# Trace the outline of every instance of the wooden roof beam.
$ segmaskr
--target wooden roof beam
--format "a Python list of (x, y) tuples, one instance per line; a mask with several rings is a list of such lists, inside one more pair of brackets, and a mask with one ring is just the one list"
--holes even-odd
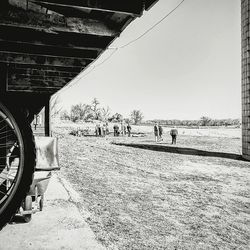
[(125, 0), (121, 1), (115, 0), (104, 0), (106, 1), (100, 0), (70, 0), (72, 1), (66, 0), (31, 0), (31, 2), (39, 4), (44, 4), (52, 6), (59, 6), (72, 7), (85, 9), (90, 10), (95, 10), (109, 12), (113, 12), (127, 14), (133, 16), (141, 16), (143, 11), (144, 5), (142, 0)]
[(11, 52), (1, 52), (0, 50), (0, 63), (6, 63), (10, 64), (10, 63), (26, 65), (26, 66), (37, 65), (55, 67), (55, 66), (76, 67), (84, 67), (86, 66), (94, 60), (92, 59), (72, 58), (68, 57), (48, 56), (30, 54), (26, 54)]
[(64, 72), (69, 73), (77, 74), (81, 72), (82, 71), (84, 67), (63, 66), (51, 66), (41, 65), (37, 65), (29, 64), (31, 65), (17, 64), (9, 64), (7, 68), (8, 68), (8, 71), (12, 72), (15, 70), (26, 70), (24, 69), (30, 70), (35, 72), (42, 71), (47, 71), (51, 72), (52, 71), (56, 71), (64, 73)]
[(88, 15), (79, 17), (64, 17), (60, 15), (54, 13), (48, 14), (35, 12), (30, 10), (26, 11), (20, 8), (12, 6), (7, 10), (0, 7), (0, 23), (5, 24), (14, 25), (20, 27), (30, 27), (34, 29), (36, 28), (41, 30), (43, 29), (49, 32), (60, 30), (78, 33), (93, 35), (116, 37), (120, 32), (119, 28), (115, 30), (114, 26), (107, 25), (107, 22), (104, 20), (91, 19)]
[(54, 46), (44, 45), (35, 44), (20, 42), (8, 41), (0, 40), (0, 51), (5, 52), (12, 52), (26, 54), (38, 55), (51, 56), (67, 57), (76, 58), (92, 59), (96, 59), (100, 53), (100, 51), (95, 50), (74, 48)]
[[(19, 68), (9, 67), (8, 70), (8, 74), (11, 75), (17, 75), (35, 77), (39, 78), (50, 77), (63, 77), (72, 78), (78, 75), (79, 73), (79, 71), (75, 72), (71, 72), (59, 70), (60, 69), (51, 68), (51, 70), (49, 70), (41, 68)], [(18, 66), (17, 64), (16, 66)]]
[(73, 48), (76, 47), (92, 49), (96, 50), (105, 49), (112, 41), (116, 37), (94, 35), (90, 34), (71, 32), (66, 31), (62, 30), (56, 30), (48, 32), (43, 29), (39, 29), (27, 26), (8, 25), (4, 24), (0, 24), (0, 39), (3, 40), (10, 41), (25, 42), (43, 45), (49, 45), (67, 47)]

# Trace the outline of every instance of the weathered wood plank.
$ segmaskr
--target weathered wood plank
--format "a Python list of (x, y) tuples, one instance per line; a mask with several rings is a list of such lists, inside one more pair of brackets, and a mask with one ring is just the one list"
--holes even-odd
[(39, 91), (39, 94), (42, 90), (45, 94), (47, 90), (50, 93), (63, 87), (75, 77), (79, 74), (79, 68), (61, 67), (51, 67), (31, 65), (33, 66), (29, 67), (25, 65), (12, 64), (8, 66), (7, 73), (7, 91), (17, 91), (28, 92), (35, 91), (33, 92)]
[(12, 52), (28, 54), (42, 55), (49, 56), (57, 56), (68, 57), (77, 58), (92, 59), (96, 59), (101, 51), (87, 49), (71, 48), (54, 46), (44, 45), (33, 44), (21, 42), (7, 41), (0, 40), (0, 51)]
[(24, 93), (41, 94), (48, 94), (52, 95), (53, 94), (61, 89), (61, 87), (49, 87), (51, 88), (45, 87), (47, 88), (39, 87), (35, 87), (29, 88), (25, 86), (23, 88), (21, 85), (13, 86), (15, 85), (11, 86), (7, 89), (7, 92), (12, 93), (10, 92), (17, 93)]
[(14, 76), (10, 76), (12, 77), (8, 78), (8, 90), (13, 84), (13, 86), (18, 85), (22, 85), (23, 88), (36, 87), (34, 86), (41, 87), (62, 87), (67, 83), (73, 79), (73, 76), (72, 78), (60, 77), (49, 77), (41, 78), (40, 76), (36, 77), (32, 76), (33, 77), (23, 76), (19, 75), (17, 78)]
[(0, 23), (5, 24), (11, 24), (19, 26), (26, 26), (39, 29), (45, 29), (48, 31), (56, 31), (57, 29), (65, 31), (88, 34), (103, 36), (117, 36), (119, 33), (119, 29), (114, 29), (115, 25), (110, 25), (110, 21), (106, 19), (92, 19), (88, 14), (79, 16), (81, 18), (67, 17), (54, 13), (41, 12), (42, 8), (39, 7), (39, 12), (30, 9), (26, 10), (17, 7), (9, 6), (9, 8), (5, 8), (0, 6)]
[(51, 87), (56, 86), (64, 86), (67, 82), (71, 81), (74, 77), (61, 77), (55, 76), (45, 77), (29, 75), (13, 75), (9, 78), (8, 79), (8, 84), (12, 84), (19, 81), (20, 79), (23, 83), (24, 81), (27, 82), (23, 85), (35, 85), (32, 83), (40, 83), (39, 85)]
[(65, 78), (61, 78), (55, 77), (57, 78), (43, 79), (35, 79), (27, 77), (19, 77), (18, 79), (14, 78), (8, 78), (7, 91), (17, 91), (28, 92), (32, 91), (36, 92), (37, 90), (47, 92), (48, 90), (51, 94), (51, 92), (56, 91), (60, 89), (64, 86), (70, 81), (72, 80), (71, 78), (67, 79)]
[(12, 72), (9, 69), (8, 74), (10, 75), (14, 75), (17, 79), (19, 75), (22, 76), (33, 77), (37, 77), (42, 79), (48, 77), (57, 77), (68, 78), (72, 78), (78, 75), (78, 73), (73, 73), (58, 71), (42, 71), (27, 69), (28, 70), (17, 69)]
[(39, 74), (23, 74), (13, 73), (8, 75), (8, 79), (12, 79), (27, 78), (33, 80), (43, 80), (47, 81), (50, 80), (54, 81), (54, 79), (61, 78), (65, 79), (69, 81), (78, 75), (79, 74), (72, 75), (74, 74), (70, 74), (55, 72), (45, 72), (43, 75), (42, 72)]
[(26, 66), (30, 65), (34, 65), (55, 66), (76, 67), (85, 67), (94, 60), (92, 59), (70, 58), (63, 57), (49, 56), (38, 55), (28, 54), (24, 54), (12, 52), (4, 52), (0, 51), (0, 62), (6, 63), (10, 63), (25, 64)]
[(47, 31), (43, 29), (26, 26), (16, 25), (0, 24), (0, 39), (3, 40), (21, 42), (27, 42), (32, 44), (43, 45), (61, 46), (62, 47), (76, 48), (97, 49), (97, 50), (106, 48), (115, 37), (94, 35), (81, 33), (69, 32), (61, 30), (55, 31), (57, 30), (51, 31)]
[(140, 16), (142, 13), (144, 7), (143, 5), (143, 1), (141, 0), (128, 0), (124, 1), (112, 0), (105, 0), (107, 1), (99, 0), (70, 0), (72, 1), (64, 0), (31, 0), (31, 2), (41, 4), (46, 4), (52, 6), (56, 6), (75, 7), (79, 7), (84, 9), (93, 10), (105, 11), (112, 12), (125, 13), (131, 15)]
[(8, 72), (14, 72), (17, 70), (21, 69), (26, 70), (26, 69), (31, 71), (32, 72), (46, 71), (51, 72), (55, 72), (53, 71), (59, 72), (63, 72), (76, 74), (83, 70), (85, 68), (81, 67), (77, 67), (61, 66), (51, 66), (41, 65), (23, 64), (9, 64), (8, 67)]

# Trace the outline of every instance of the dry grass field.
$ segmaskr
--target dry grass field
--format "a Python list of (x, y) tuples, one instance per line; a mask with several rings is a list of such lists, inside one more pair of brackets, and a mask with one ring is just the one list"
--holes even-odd
[(163, 142), (156, 144), (151, 133), (143, 137), (119, 137), (115, 138), (111, 135), (105, 138), (98, 138), (93, 136), (79, 137), (69, 135), (70, 127), (62, 127), (56, 129), (55, 135), (59, 137), (60, 154), (62, 170), (58, 173), (68, 180), (79, 193), (81, 197), (81, 206), (90, 213), (82, 215), (95, 233), (97, 239), (108, 249), (136, 249), (140, 250), (151, 249), (250, 249), (250, 164), (240, 158), (240, 137), (232, 137), (231, 131), (229, 136), (221, 136), (216, 131), (215, 136), (202, 136), (198, 133), (181, 132), (175, 147), (170, 144), (170, 136), (165, 133)]

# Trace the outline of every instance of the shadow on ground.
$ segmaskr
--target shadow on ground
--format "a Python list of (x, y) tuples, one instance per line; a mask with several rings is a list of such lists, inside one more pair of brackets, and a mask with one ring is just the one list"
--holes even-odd
[(112, 144), (120, 146), (124, 146), (137, 148), (149, 150), (164, 152), (180, 154), (187, 155), (193, 155), (202, 156), (215, 157), (231, 159), (235, 160), (246, 161), (241, 155), (232, 153), (216, 152), (209, 151), (183, 147), (169, 146), (163, 145), (145, 144), (141, 144), (129, 143), (131, 144), (125, 143), (119, 143), (113, 142)]
[(17, 215), (13, 216), (13, 217), (9, 223), (10, 224), (23, 224), (28, 222), (25, 222), (25, 220), (23, 216), (19, 215)]

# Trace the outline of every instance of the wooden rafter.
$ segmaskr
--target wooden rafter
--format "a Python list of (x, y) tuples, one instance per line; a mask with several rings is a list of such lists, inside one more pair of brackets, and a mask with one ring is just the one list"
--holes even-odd
[(48, 32), (45, 30), (23, 26), (12, 25), (0, 24), (0, 39), (2, 40), (9, 41), (26, 42), (34, 44), (45, 45), (54, 45), (62, 47), (78, 48), (92, 48), (97, 50), (106, 48), (115, 37), (94, 35), (90, 34), (71, 32), (60, 30), (56, 30)]
[(84, 67), (86, 66), (93, 61), (93, 59), (73, 58), (69, 57), (49, 56), (42, 55), (26, 54), (19, 53), (13, 52), (1, 52), (0, 50), (0, 63), (17, 64), (23, 65), (27, 67), (31, 67), (33, 65), (51, 67), (62, 67), (62, 66), (66, 68), (71, 67)]
[(123, 1), (113, 0), (104, 0), (106, 1), (100, 0), (70, 0), (72, 1), (64, 0), (31, 0), (31, 2), (39, 4), (45, 4), (49, 7), (58, 6), (70, 7), (79, 8), (90, 10), (95, 10), (107, 12), (112, 12), (123, 13), (135, 16), (139, 16), (142, 14), (143, 8), (143, 1), (141, 0), (127, 0)]
[(34, 44), (22, 42), (7, 41), (3, 40), (0, 39), (0, 51), (5, 52), (12, 52), (37, 55), (67, 57), (78, 58), (91, 59), (96, 59), (101, 51), (90, 49), (85, 49), (73, 48), (54, 46), (47, 45), (41, 44)]

